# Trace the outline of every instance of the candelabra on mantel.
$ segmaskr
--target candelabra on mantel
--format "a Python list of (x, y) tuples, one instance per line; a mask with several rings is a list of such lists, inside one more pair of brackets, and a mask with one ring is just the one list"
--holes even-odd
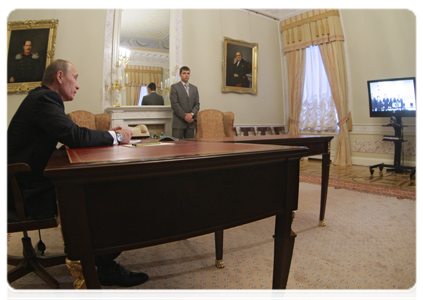
[[(122, 86), (122, 78), (124, 74), (126, 67), (130, 60), (130, 50), (123, 48), (119, 48), (119, 56), (115, 66), (112, 71), (112, 82), (110, 85), (106, 83), (105, 87), (107, 92), (111, 93), (113, 100), (113, 107), (120, 107), (122, 102), (121, 98), (123, 93), (127, 90), (123, 84)], [(126, 76), (126, 84), (128, 80)]]
[(161, 87), (162, 93), (164, 90), (164, 95), (168, 100), (170, 92), (170, 87), (172, 84), (177, 82), (178, 78), (177, 69), (178, 71), (178, 66), (175, 66), (171, 73), (169, 69), (166, 71), (166, 75), (169, 77), (164, 79), (164, 86), (162, 81), (161, 83)]

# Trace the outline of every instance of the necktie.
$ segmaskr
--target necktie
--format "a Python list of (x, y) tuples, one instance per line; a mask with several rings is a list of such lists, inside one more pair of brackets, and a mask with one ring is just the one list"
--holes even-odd
[(185, 86), (186, 91), (189, 97), (189, 88), (188, 84), (183, 85)]

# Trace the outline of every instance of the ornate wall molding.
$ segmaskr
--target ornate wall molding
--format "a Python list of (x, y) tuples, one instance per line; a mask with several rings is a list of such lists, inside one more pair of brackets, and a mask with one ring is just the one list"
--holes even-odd
[[(113, 47), (115, 26), (120, 26), (115, 23), (115, 17), (116, 9), (108, 9), (106, 15), (104, 49), (103, 70), (103, 85), (109, 84), (112, 76), (113, 54)], [(139, 51), (135, 51), (131, 56), (131, 64), (151, 66), (162, 66), (165, 70), (170, 69), (169, 61), (170, 53)], [(174, 52), (176, 65), (180, 68), (182, 65), (182, 10), (175, 10), (175, 49), (169, 49), (169, 52)], [(103, 89), (102, 94), (102, 104), (103, 110), (111, 106), (111, 97), (110, 93)]]
[(182, 10), (178, 9), (180, 10), (175, 10), (175, 50), (174, 48), (175, 54), (175, 59), (176, 65), (177, 65), (179, 69), (182, 65), (182, 50), (183, 52), (182, 45), (183, 32), (182, 25), (183, 24), (182, 17)]
[(132, 65), (155, 66), (159, 66), (167, 70), (169, 67), (169, 53), (159, 52), (155, 52), (139, 50), (131, 50), (131, 59), (130, 64)]
[[(111, 70), (112, 62), (112, 57), (113, 35), (114, 19), (114, 15), (115, 9), (108, 9), (106, 13), (105, 34), (104, 40), (103, 71), (103, 78), (102, 82), (105, 86), (107, 81), (108, 83), (112, 75), (112, 68)], [(107, 92), (105, 88), (102, 88), (102, 105), (103, 109), (111, 105), (110, 92)]]

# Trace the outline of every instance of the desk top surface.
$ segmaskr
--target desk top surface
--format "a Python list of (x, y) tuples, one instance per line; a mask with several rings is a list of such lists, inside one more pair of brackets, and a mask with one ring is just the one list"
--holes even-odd
[(230, 156), (249, 153), (284, 152), (289, 153), (296, 153), (307, 152), (307, 148), (303, 147), (280, 146), (274, 145), (250, 144), (224, 143), (215, 143), (188, 141), (179, 141), (175, 142), (163, 142), (160, 144), (153, 144), (144, 143), (147, 145), (141, 146), (134, 146), (130, 147), (125, 145), (100, 147), (84, 148), (67, 149), (67, 155), (62, 154), (53, 156), (46, 168), (62, 167), (66, 165), (96, 164), (130, 162), (136, 162), (159, 161), (171, 159), (180, 159), (197, 158), (219, 156)]
[(224, 137), (220, 137), (192, 139), (187, 140), (192, 140), (208, 142), (258, 142), (270, 140), (276, 140), (282, 142), (290, 143), (294, 142), (307, 143), (313, 141), (329, 141), (333, 139), (333, 136), (306, 135), (263, 135), (259, 136), (244, 136)]

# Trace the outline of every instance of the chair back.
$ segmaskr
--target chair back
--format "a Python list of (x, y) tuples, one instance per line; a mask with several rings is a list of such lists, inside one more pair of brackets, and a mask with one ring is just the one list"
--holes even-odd
[(14, 200), (16, 212), (8, 212), (8, 233), (19, 232), (24, 232), (34, 230), (57, 227), (59, 223), (58, 218), (52, 218), (41, 220), (28, 220), (25, 213), (25, 209), (24, 204), (23, 197), (18, 184), (16, 177), (17, 173), (30, 171), (29, 165), (22, 163), (17, 163), (13, 164), (8, 164), (8, 180), (10, 183), (11, 192)]
[(255, 128), (253, 127), (240, 127), (240, 131), (242, 132), (244, 136), (249, 136), (249, 132), (251, 132), (253, 136), (254, 135), (255, 136), (256, 135)]
[(226, 112), (224, 113), (220, 111), (212, 109), (209, 109), (198, 112), (196, 118), (197, 118), (196, 127), (196, 138), (224, 137), (229, 137), (234, 136), (233, 130), (234, 116), (233, 112)]
[(84, 127), (95, 130), (109, 130), (111, 122), (110, 116), (109, 115), (105, 113), (101, 114), (94, 114), (90, 112), (82, 110), (78, 110), (67, 114), (70, 119), (76, 124), (81, 127)]
[(271, 127), (257, 127), (257, 132), (261, 134), (259, 135), (266, 135), (266, 133), (270, 133), (268, 134), (272, 135), (272, 132)]
[(273, 127), (273, 129), (275, 133), (275, 135), (284, 135), (285, 133), (285, 127), (283, 126), (279, 126), (277, 127)]

